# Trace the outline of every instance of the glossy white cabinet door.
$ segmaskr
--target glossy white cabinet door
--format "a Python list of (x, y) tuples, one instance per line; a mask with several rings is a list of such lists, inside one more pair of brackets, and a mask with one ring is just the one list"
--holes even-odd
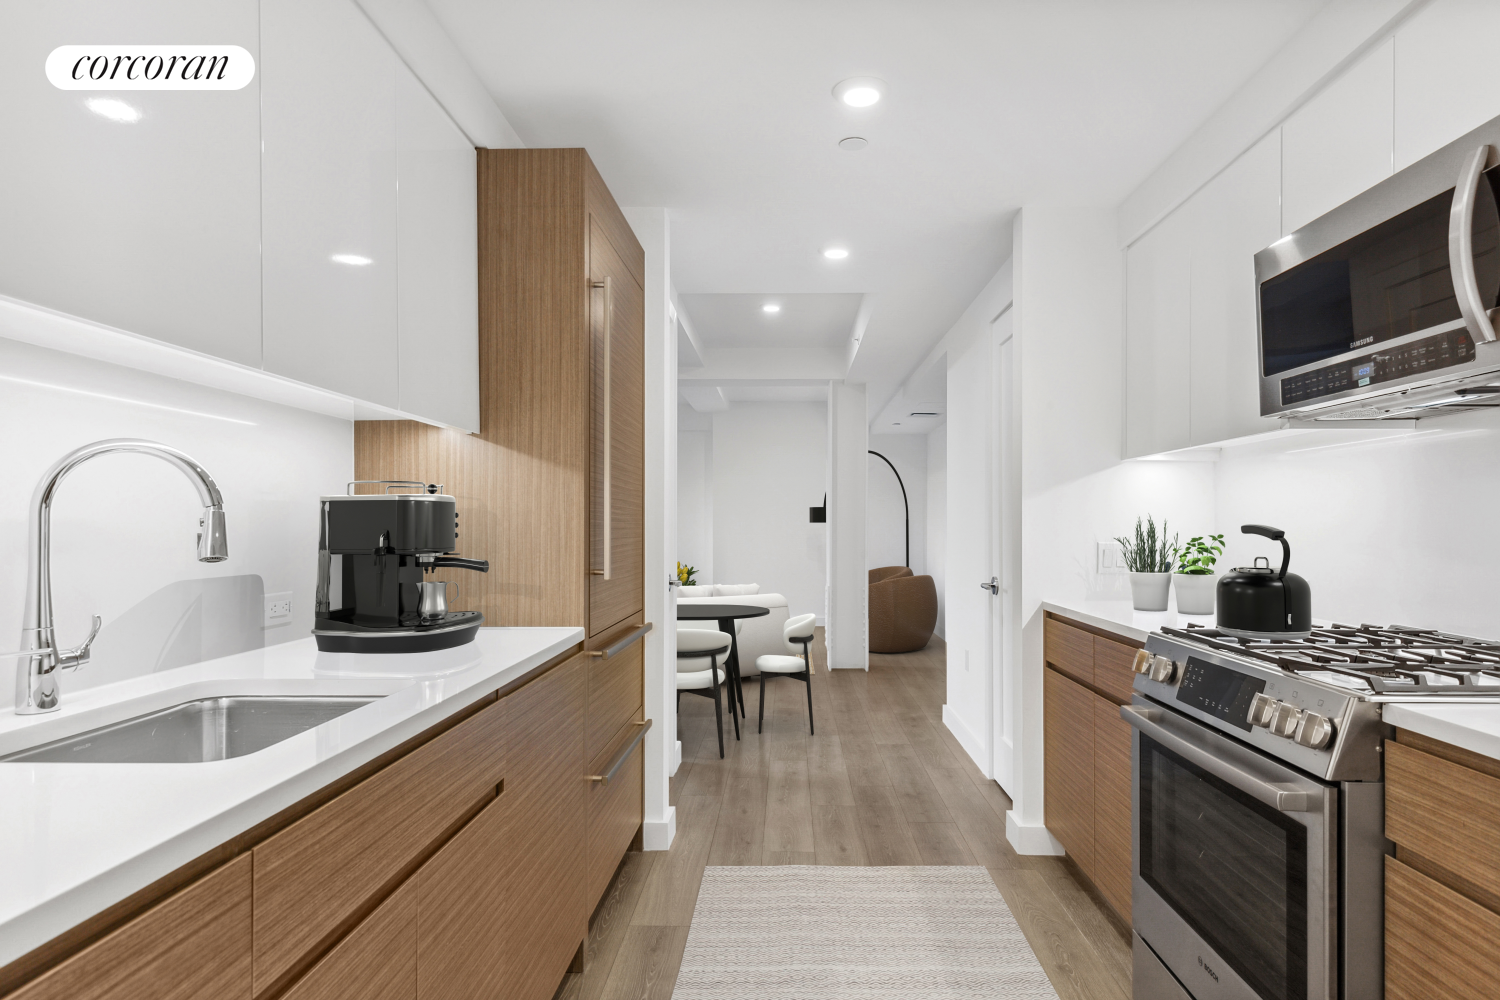
[(399, 296), (399, 405), (402, 410), (471, 431), (479, 431), (476, 150), (414, 75), (403, 64), (396, 76), (396, 118), (398, 183), (397, 268)]
[(264, 136), (262, 202), (265, 367), (269, 371), (382, 405), (398, 406), (397, 213), (395, 90), (399, 60), (353, 0), (261, 0), (262, 131)]
[(1291, 233), (1389, 176), (1392, 171), (1393, 127), (1393, 40), (1387, 40), (1283, 123), (1282, 235)]
[(1492, 0), (1437, 0), (1403, 25), (1395, 37), (1395, 169), (1400, 170), (1500, 114), (1500, 87), (1496, 83), (1495, 50), (1500, 33), (1500, 4)]
[(47, 54), (58, 45), (144, 41), (156, 44), (234, 44), (258, 54), (257, 0), (153, 0), (148, 4), (100, 0), (0, 1), (0, 93), (3, 97), (4, 140), (0, 169), (0, 293), (240, 363), (260, 366), (259, 75), (240, 91), (65, 91), (54, 88), (43, 73)]
[(1189, 219), (1185, 210), (1180, 208), (1128, 248), (1126, 259), (1126, 376), (1124, 388), (1124, 456), (1128, 458), (1186, 447), (1191, 443), (1189, 374), (1191, 278)]
[(1270, 133), (1195, 195), (1188, 206), (1192, 233), (1190, 372), (1191, 394), (1190, 434), (1193, 445), (1208, 444), (1277, 429), (1277, 419), (1260, 417), (1258, 383), (1259, 352), (1254, 254), (1279, 239), (1281, 150), (1279, 132)]

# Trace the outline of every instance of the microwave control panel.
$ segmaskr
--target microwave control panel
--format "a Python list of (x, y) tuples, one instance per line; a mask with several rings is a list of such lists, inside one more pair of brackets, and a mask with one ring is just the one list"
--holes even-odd
[(1280, 385), (1282, 406), (1289, 406), (1380, 383), (1391, 381), (1472, 361), (1475, 357), (1473, 343), (1467, 330), (1453, 330), (1427, 337), (1387, 351), (1376, 351), (1350, 361), (1343, 361), (1282, 379)]

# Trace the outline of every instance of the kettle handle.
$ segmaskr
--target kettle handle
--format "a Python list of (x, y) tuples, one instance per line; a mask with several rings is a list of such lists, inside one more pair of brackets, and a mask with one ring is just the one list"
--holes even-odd
[(1263, 525), (1253, 524), (1248, 524), (1241, 527), (1242, 533), (1262, 536), (1281, 543), (1283, 550), (1283, 561), (1278, 576), (1278, 580), (1284, 580), (1287, 574), (1290, 558), (1290, 549), (1283, 530)]

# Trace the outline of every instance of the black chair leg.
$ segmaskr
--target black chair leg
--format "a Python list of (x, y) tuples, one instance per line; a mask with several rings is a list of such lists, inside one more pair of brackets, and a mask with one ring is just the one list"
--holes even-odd
[(717, 681), (717, 671), (715, 670), (713, 676), (715, 682), (713, 688), (713, 697), (715, 712), (719, 751), (722, 760), (725, 755), (722, 725), (722, 717), (721, 698)]
[(813, 725), (813, 710), (811, 692), (810, 671), (806, 674), (804, 674), (803, 679), (807, 686), (807, 692), (808, 706), (810, 735), (815, 735), (815, 731)]
[(758, 721), (757, 731), (759, 735), (763, 730), (764, 707), (765, 695), (765, 678), (766, 674), (763, 669), (760, 674), (759, 687), (760, 685), (759, 696)]

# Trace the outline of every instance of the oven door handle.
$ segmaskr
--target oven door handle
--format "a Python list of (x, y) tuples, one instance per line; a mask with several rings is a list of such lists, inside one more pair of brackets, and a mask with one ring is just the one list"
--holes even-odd
[(1229, 761), (1221, 759), (1189, 741), (1173, 733), (1157, 721), (1164, 712), (1159, 709), (1145, 709), (1132, 705), (1123, 705), (1120, 709), (1120, 716), (1136, 729), (1180, 756), (1261, 802), (1283, 812), (1293, 813), (1313, 811), (1316, 806), (1307, 792), (1288, 788), (1265, 780)]

